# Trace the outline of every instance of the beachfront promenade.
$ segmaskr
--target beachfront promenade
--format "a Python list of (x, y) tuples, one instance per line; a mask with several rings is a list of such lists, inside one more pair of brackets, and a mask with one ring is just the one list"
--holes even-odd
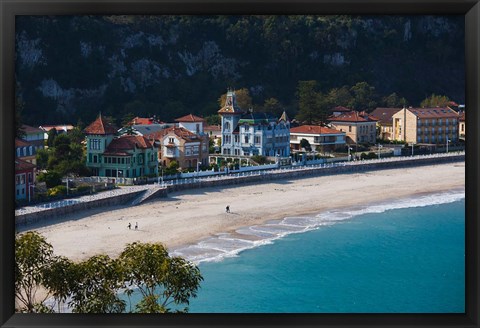
[(170, 192), (199, 188), (230, 185), (246, 183), (259, 183), (270, 180), (294, 178), (305, 178), (310, 176), (327, 175), (360, 172), (365, 171), (424, 165), (431, 165), (464, 160), (466, 152), (452, 152), (448, 153), (402, 157), (392, 157), (366, 160), (296, 166), (284, 167), (274, 169), (262, 170), (194, 177), (182, 179), (176, 179), (163, 182), (159, 181), (152, 184), (133, 186), (122, 186), (116, 189), (56, 202), (19, 208), (15, 212), (17, 225), (40, 221), (45, 218), (55, 217), (87, 209), (115, 205), (136, 205), (154, 198), (165, 196)]

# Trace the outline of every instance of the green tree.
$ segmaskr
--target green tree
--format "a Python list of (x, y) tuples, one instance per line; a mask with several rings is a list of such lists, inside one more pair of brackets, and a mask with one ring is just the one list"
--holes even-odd
[(349, 107), (355, 110), (368, 110), (376, 108), (375, 93), (375, 87), (371, 86), (366, 82), (360, 82), (355, 84), (355, 85), (351, 87), (350, 91), (353, 96), (353, 98), (349, 104)]
[(72, 143), (81, 145), (81, 144), (85, 139), (85, 135), (81, 128), (78, 126), (75, 127), (69, 131), (67, 135)]
[(133, 112), (129, 112), (122, 116), (122, 118), (121, 125), (125, 127), (126, 126), (130, 126), (132, 125), (132, 121), (135, 117), (135, 114), (131, 113)]
[(57, 132), (55, 128), (51, 128), (47, 133), (48, 138), (47, 139), (47, 146), (49, 147), (53, 147), (54, 143), (55, 140), (57, 136)]
[(310, 144), (308, 140), (303, 138), (300, 141), (300, 147), (304, 148), (307, 151), (311, 151), (311, 149), (312, 149)]
[(58, 185), (62, 184), (62, 175), (58, 172), (54, 170), (48, 170), (47, 172), (43, 172), (41, 173), (37, 176), (37, 180), (40, 182), (45, 182), (47, 187), (48, 188), (52, 188)]
[(43, 302), (47, 299), (48, 295), (42, 299), (38, 299), (40, 290), (45, 278), (45, 270), (51, 266), (53, 262), (53, 246), (46, 242), (45, 238), (36, 232), (27, 232), (23, 234), (17, 234), (15, 240), (15, 298), (20, 307), (16, 310), (19, 312), (26, 312), (30, 313), (41, 312), (46, 312)]
[(169, 164), (165, 171), (166, 174), (174, 174), (178, 173), (179, 165), (177, 161), (173, 160), (169, 163)]
[(318, 118), (319, 114), (319, 106), (318, 101), (319, 99), (317, 89), (318, 84), (317, 81), (309, 80), (311, 81), (299, 81), (297, 89), (298, 107), (298, 111), (296, 116), (297, 120), (311, 124), (314, 119)]
[(214, 114), (205, 117), (206, 123), (209, 125), (220, 125), (221, 123), (221, 119), (219, 115), (218, 114)]
[(119, 258), (122, 264), (124, 270), (126, 286), (131, 294), (132, 291), (129, 286), (136, 286), (142, 295), (142, 299), (136, 307), (138, 312), (145, 313), (163, 313), (170, 312), (172, 304), (179, 305), (188, 305), (181, 312), (188, 312), (189, 298), (196, 297), (200, 283), (203, 279), (198, 268), (193, 264), (179, 257), (170, 257), (165, 247), (159, 243), (133, 243), (127, 245)]
[(112, 259), (106, 255), (96, 255), (80, 263), (69, 266), (67, 275), (69, 278), (67, 282), (68, 290), (63, 289), (57, 290), (59, 296), (63, 297), (65, 293), (68, 293), (72, 300), (68, 303), (72, 308), (72, 313), (121, 313), (125, 310), (126, 302), (120, 299), (118, 293), (119, 289), (123, 286), (123, 269), (121, 264), (118, 260)]
[(353, 97), (350, 92), (349, 88), (346, 86), (344, 86), (340, 88), (334, 88), (330, 90), (326, 96), (328, 102), (330, 106), (330, 108), (333, 108), (337, 106), (341, 106), (345, 107), (349, 106), (353, 99)]
[(280, 102), (278, 99), (272, 97), (265, 100), (263, 105), (262, 108), (264, 112), (269, 112), (277, 116), (281, 116), (282, 113), (284, 109), (284, 107)]
[(425, 99), (420, 103), (420, 107), (425, 108), (444, 107), (448, 106), (448, 104), (451, 100), (446, 96), (445, 96), (433, 94)]
[(406, 99), (402, 97), (399, 97), (396, 93), (392, 93), (392, 94), (382, 98), (382, 101), (383, 105), (389, 108), (400, 108), (408, 105), (408, 103)]
[[(242, 89), (235, 90), (235, 94), (237, 103), (240, 108), (244, 110), (246, 110), (252, 107), (253, 106), (252, 99), (250, 95), (249, 90), (246, 88), (240, 88)], [(225, 106), (226, 96), (226, 94), (222, 94), (222, 95), (218, 100), (218, 102), (220, 106), (221, 107)]]
[(37, 152), (36, 157), (36, 161), (38, 169), (42, 170), (46, 169), (48, 165), (48, 161), (51, 151), (51, 149), (38, 149)]

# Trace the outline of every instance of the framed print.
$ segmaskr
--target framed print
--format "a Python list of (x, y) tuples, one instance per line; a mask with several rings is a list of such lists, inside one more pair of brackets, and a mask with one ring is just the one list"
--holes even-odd
[(1, 280), (0, 322), (2, 327), (33, 326), (259, 326), (421, 326), (478, 327), (478, 176), (479, 40), (479, 1), (299, 1), (59, 1), (7, 1), (1, 3), (1, 125)]

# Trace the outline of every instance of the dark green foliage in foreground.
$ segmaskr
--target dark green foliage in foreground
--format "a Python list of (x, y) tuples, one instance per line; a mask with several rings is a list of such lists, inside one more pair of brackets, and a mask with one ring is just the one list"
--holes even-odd
[[(43, 313), (60, 312), (60, 303), (67, 303), (74, 313), (121, 313), (126, 311), (126, 302), (118, 297), (117, 292), (123, 288), (129, 296), (137, 286), (142, 294), (142, 300), (137, 304), (134, 312), (145, 313), (161, 313), (172, 312), (171, 306), (186, 306), (182, 309), (174, 312), (187, 312), (190, 298), (195, 297), (203, 279), (199, 270), (195, 265), (179, 257), (170, 257), (165, 247), (158, 243), (135, 243), (127, 245), (119, 258), (113, 259), (106, 255), (96, 255), (82, 262), (76, 263), (64, 257), (54, 256), (52, 247), (42, 236), (34, 231), (16, 236), (15, 251), (15, 295), (17, 303), (16, 312)], [(39, 299), (34, 296), (40, 290), (46, 291), (44, 299)], [(44, 301), (49, 297), (53, 297), (57, 303), (48, 305)]]

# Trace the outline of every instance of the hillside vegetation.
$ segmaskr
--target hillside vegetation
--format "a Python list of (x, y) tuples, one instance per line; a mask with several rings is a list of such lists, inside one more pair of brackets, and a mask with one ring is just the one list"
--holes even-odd
[(464, 18), (458, 16), (67, 16), (20, 16), (17, 20), (16, 75), (23, 123), (34, 125), (64, 123), (91, 122), (100, 112), (119, 121), (129, 113), (140, 116), (155, 115), (165, 122), (189, 113), (206, 116), (215, 114), (219, 107), (218, 100), (227, 88), (247, 89), (254, 109), (285, 109), (291, 118), (298, 113), (302, 81), (314, 81), (315, 92), (323, 95), (348, 90), (353, 93), (359, 85), (368, 93), (365, 103), (370, 107), (403, 101), (415, 106), (433, 93), (443, 95), (459, 103), (464, 103)]

